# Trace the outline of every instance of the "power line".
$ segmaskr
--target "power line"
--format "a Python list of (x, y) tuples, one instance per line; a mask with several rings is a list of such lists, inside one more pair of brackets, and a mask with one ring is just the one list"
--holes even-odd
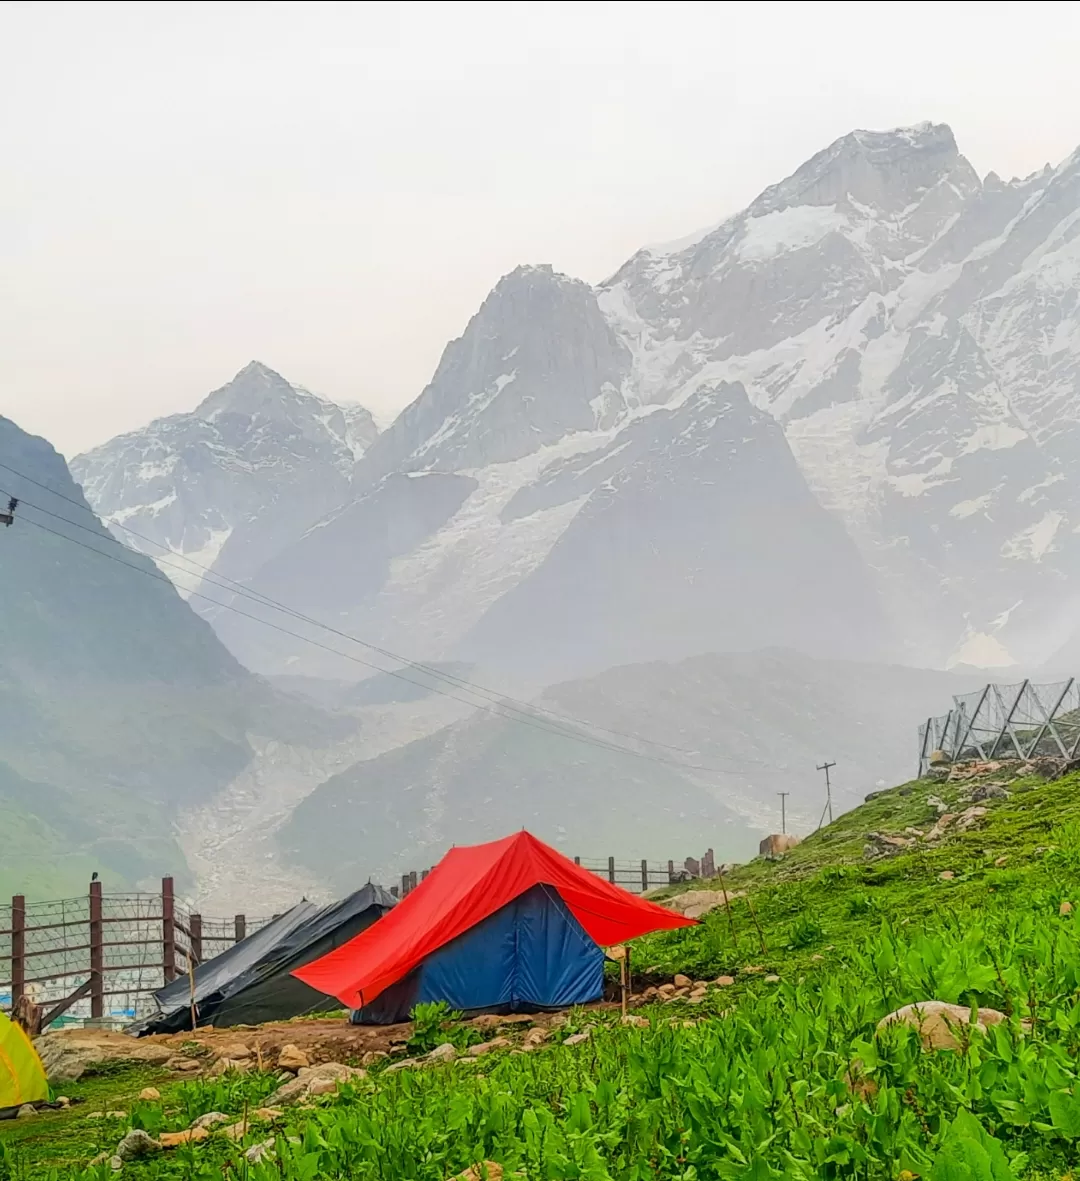
[[(406, 657), (302, 613), (192, 559), (164, 544), (118, 522), (117, 526), (131, 535), (168, 552), (202, 571), (211, 581), (211, 585), (282, 613), (363, 647), (431, 677), (492, 701), (505, 710), (533, 718), (539, 713), (571, 726), (588, 728), (692, 757), (699, 752), (573, 717), (517, 698)], [(97, 516), (85, 503), (58, 491), (0, 461), (0, 467), (90, 514), (97, 523)], [(122, 543), (109, 532), (75, 522), (59, 514), (27, 502), (29, 506), (54, 518), (125, 548)], [(164, 559), (145, 554), (157, 563), (191, 576), (192, 572)], [(229, 605), (194, 592), (189, 593), (229, 610)], [(740, 763), (767, 766), (760, 759), (744, 758)], [(366, 666), (388, 675), (398, 675), (372, 663)], [(437, 691), (435, 687), (405, 679), (407, 683)], [(727, 756), (713, 756), (729, 762), (737, 761)], [(733, 774), (748, 773), (742, 770), (731, 770)]]
[[(501, 711), (497, 706), (468, 700), (457, 696), (441, 688), (410, 680), (397, 670), (387, 670), (359, 657), (328, 646), (314, 639), (214, 599), (200, 592), (190, 592), (191, 597), (196, 597), (338, 656), (395, 677), (415, 686), (427, 689), (503, 719), (529, 726), (543, 733), (572, 740), (611, 753), (626, 755), (683, 770), (695, 770), (712, 774), (737, 775), (739, 771), (680, 762), (601, 741), (581, 733), (552, 727), (542, 718), (531, 718)], [(152, 570), (126, 562), (112, 554), (85, 543), (24, 516), (23, 521), (61, 540), (77, 546), (175, 589), (169, 578)], [(66, 521), (75, 527), (80, 527), (74, 522)], [(94, 531), (98, 537), (104, 536)]]

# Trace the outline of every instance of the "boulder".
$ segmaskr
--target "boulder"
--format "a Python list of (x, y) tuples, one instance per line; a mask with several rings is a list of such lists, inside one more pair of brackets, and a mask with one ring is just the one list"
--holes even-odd
[[(471, 1046), (466, 1052), (469, 1057), (476, 1058), (495, 1050), (512, 1047), (512, 1043), (508, 1037), (499, 1037)], [(545, 1032), (541, 1030), (532, 1030), (526, 1039), (533, 1034), (540, 1033), (546, 1036)]]
[(959, 815), (956, 821), (956, 825), (957, 831), (967, 831), (978, 826), (987, 814), (987, 809), (980, 806), (971, 806)]
[(307, 1095), (310, 1097), (315, 1097), (336, 1092), (339, 1085), (338, 1081), (330, 1078), (317, 1079), (310, 1080), (308, 1086)]
[(198, 1127), (194, 1126), (185, 1130), (171, 1133), (167, 1132), (160, 1134), (158, 1139), (162, 1148), (173, 1148), (207, 1139), (210, 1133), (206, 1127)]
[(245, 1043), (237, 1041), (217, 1047), (217, 1056), (220, 1058), (226, 1058), (232, 1060), (243, 1060), (253, 1057), (252, 1051)]
[(384, 1073), (389, 1074), (405, 1069), (410, 1069), (418, 1065), (418, 1061), (413, 1058), (408, 1058), (399, 1060), (386, 1067)]
[(272, 1137), (247, 1149), (244, 1154), (245, 1160), (253, 1164), (259, 1164), (269, 1159), (273, 1154), (275, 1141)]
[(439, 1045), (426, 1055), (426, 1060), (433, 1062), (446, 1062), (453, 1061), (458, 1057), (456, 1047), (451, 1043), (447, 1042)]
[[(934, 1000), (930, 1000), (906, 1005), (883, 1018), (878, 1024), (879, 1031), (896, 1024), (908, 1025), (917, 1030), (925, 1050), (960, 1049), (964, 1028), (971, 1026), (971, 1010), (963, 1006)], [(990, 1008), (981, 1008), (977, 1010), (976, 1028), (984, 1033), (989, 1026), (1006, 1020), (1006, 1014)]]
[(277, 1065), (280, 1069), (296, 1072), (303, 1068), (310, 1066), (310, 1060), (307, 1054), (292, 1043), (283, 1046), (278, 1054)]
[(938, 749), (931, 752), (929, 756), (929, 765), (933, 767), (947, 765), (951, 762), (950, 756), (944, 750)]
[(302, 1068), (298, 1073), (298, 1079), (306, 1081), (321, 1079), (331, 1079), (337, 1082), (342, 1082), (366, 1077), (367, 1072), (363, 1069), (336, 1062), (327, 1062), (315, 1066)]
[(228, 1073), (239, 1074), (247, 1074), (251, 1072), (252, 1066), (250, 1059), (233, 1059), (222, 1057), (217, 1060), (207, 1073), (212, 1077), (219, 1077)]
[(971, 801), (976, 802), (982, 802), (988, 800), (1005, 800), (1010, 798), (1011, 794), (1006, 788), (997, 784), (980, 784), (971, 791)]
[(160, 1142), (151, 1137), (147, 1132), (141, 1129), (133, 1129), (126, 1134), (117, 1147), (116, 1154), (122, 1161), (126, 1162), (142, 1158), (159, 1152), (162, 1146)]
[(200, 1060), (183, 1056), (170, 1057), (164, 1065), (171, 1071), (183, 1073), (190, 1073), (202, 1069), (203, 1064)]
[(24, 1119), (36, 1116), (37, 1111), (33, 1104), (28, 1103), (19, 1106), (16, 1116), (17, 1119)]
[(275, 1107), (289, 1105), (299, 1102), (307, 1094), (309, 1083), (307, 1079), (294, 1079), (275, 1090), (266, 1101), (267, 1107)]
[(676, 989), (687, 988), (691, 987), (692, 983), (690, 978), (682, 974), (676, 974), (673, 979), (673, 982)]
[(379, 1061), (389, 1059), (389, 1054), (383, 1051), (372, 1050), (365, 1052), (360, 1061), (363, 1067), (370, 1067)]
[(232, 1117), (222, 1112), (209, 1112), (200, 1116), (194, 1120), (191, 1126), (192, 1129), (204, 1129), (208, 1130), (221, 1124), (228, 1123)]
[(782, 856), (800, 844), (800, 838), (790, 834), (769, 834), (759, 844), (759, 855), (769, 858)]
[(579, 1033), (566, 1038), (563, 1044), (566, 1046), (573, 1046), (581, 1044), (589, 1040), (591, 1036), (591, 1027)]
[(542, 1045), (549, 1039), (550, 1035), (548, 1031), (540, 1027), (536, 1027), (528, 1031), (522, 1043), (523, 1048), (530, 1051), (538, 1048)]
[(504, 1175), (503, 1167), (492, 1161), (485, 1161), (474, 1165), (454, 1177), (451, 1181), (503, 1181)]
[(139, 1097), (140, 1101), (153, 1102), (160, 1101), (161, 1097), (159, 1090), (153, 1087), (146, 1087), (140, 1092)]
[(662, 999), (670, 999), (674, 994), (676, 990), (676, 986), (672, 983), (665, 983), (657, 988), (657, 995)]
[(717, 977), (715, 982), (718, 987), (729, 987), (734, 985), (735, 981), (734, 977), (727, 975), (722, 975)]

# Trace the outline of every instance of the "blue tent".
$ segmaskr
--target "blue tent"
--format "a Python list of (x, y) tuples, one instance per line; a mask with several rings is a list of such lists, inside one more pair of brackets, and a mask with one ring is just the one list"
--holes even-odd
[(538, 883), (457, 937), (432, 952), (419, 965), (351, 1015), (354, 1024), (386, 1024), (407, 1021), (415, 1004), (444, 1000), (454, 1011), (503, 1013), (551, 1010), (594, 1001), (602, 997), (604, 953), (585, 931), (554, 888)]

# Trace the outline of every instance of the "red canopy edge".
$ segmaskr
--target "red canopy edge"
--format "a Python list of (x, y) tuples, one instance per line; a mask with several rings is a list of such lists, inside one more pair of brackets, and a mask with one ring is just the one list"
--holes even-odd
[(589, 936), (603, 948), (658, 930), (696, 926), (695, 922), (599, 878), (527, 832), (522, 831), (499, 841), (452, 848), (422, 883), (376, 923), (333, 952), (295, 970), (292, 974), (319, 992), (337, 997), (347, 1008), (362, 1008), (430, 955), (538, 883), (554, 887)]

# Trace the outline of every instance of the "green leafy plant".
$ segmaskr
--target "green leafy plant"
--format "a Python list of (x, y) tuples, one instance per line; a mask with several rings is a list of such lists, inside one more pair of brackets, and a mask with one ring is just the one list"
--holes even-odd
[(824, 929), (820, 920), (812, 914), (802, 914), (791, 925), (789, 933), (788, 946), (793, 949), (804, 949), (820, 943), (824, 938)]

